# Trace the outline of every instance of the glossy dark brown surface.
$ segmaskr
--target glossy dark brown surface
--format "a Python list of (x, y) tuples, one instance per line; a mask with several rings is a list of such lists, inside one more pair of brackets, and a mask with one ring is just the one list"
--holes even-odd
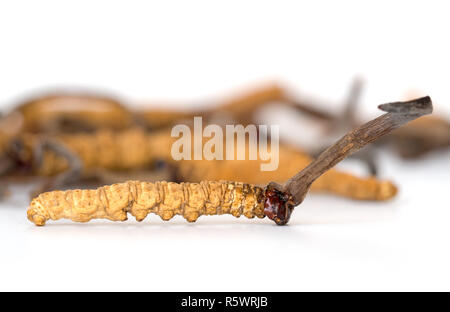
[(271, 187), (268, 187), (265, 192), (264, 213), (268, 218), (272, 220), (278, 225), (283, 225), (287, 224), (289, 220), (294, 207), (293, 201), (291, 195), (285, 192), (283, 192)]

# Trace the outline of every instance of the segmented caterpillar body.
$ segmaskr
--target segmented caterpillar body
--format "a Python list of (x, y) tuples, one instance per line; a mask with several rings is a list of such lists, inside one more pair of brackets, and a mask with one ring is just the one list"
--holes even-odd
[(57, 220), (63, 218), (79, 222), (86, 222), (92, 219), (104, 218), (114, 221), (126, 221), (128, 212), (139, 221), (143, 220), (150, 212), (158, 215), (164, 220), (169, 220), (176, 215), (180, 215), (190, 222), (195, 222), (200, 215), (211, 215), (230, 214), (236, 217), (243, 215), (249, 218), (257, 217), (264, 218), (264, 190), (259, 187), (244, 183), (222, 181), (218, 182), (204, 181), (199, 183), (147, 182), (130, 181), (102, 187), (95, 190), (79, 190), (57, 191), (44, 193), (33, 199), (27, 212), (28, 219), (38, 225), (44, 225), (47, 220)]

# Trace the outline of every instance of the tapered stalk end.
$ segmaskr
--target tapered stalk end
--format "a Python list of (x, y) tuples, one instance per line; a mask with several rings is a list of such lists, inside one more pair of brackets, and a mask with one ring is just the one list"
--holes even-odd
[(382, 104), (378, 106), (379, 109), (389, 113), (398, 114), (409, 116), (417, 115), (421, 116), (432, 113), (433, 109), (431, 98), (428, 96), (423, 97), (409, 101), (403, 102), (394, 102), (390, 103)]

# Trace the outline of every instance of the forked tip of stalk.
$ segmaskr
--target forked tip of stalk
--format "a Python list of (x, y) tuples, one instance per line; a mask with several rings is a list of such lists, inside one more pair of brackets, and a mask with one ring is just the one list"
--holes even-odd
[(432, 102), (431, 98), (428, 96), (423, 97), (412, 100), (403, 102), (394, 102), (390, 103), (382, 104), (378, 106), (379, 109), (389, 113), (405, 115), (406, 116), (419, 116), (426, 115), (432, 113), (433, 109)]

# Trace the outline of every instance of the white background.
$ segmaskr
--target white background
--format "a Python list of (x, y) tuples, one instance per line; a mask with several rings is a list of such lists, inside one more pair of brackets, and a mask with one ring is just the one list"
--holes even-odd
[[(303, 4), (297, 1), (162, 1), (157, 3), (132, 1), (12, 1), (0, 4), (0, 104), (4, 111), (25, 95), (54, 87), (76, 87), (111, 92), (133, 103), (193, 103), (216, 98), (255, 83), (275, 80), (305, 95), (315, 96), (330, 104), (329, 109), (337, 111), (354, 75), (362, 75), (367, 81), (360, 113), (368, 117), (377, 114), (376, 104), (403, 99), (411, 91), (432, 96), (436, 111), (450, 116), (450, 98), (448, 77), (450, 73), (449, 12), (446, 2), (384, 1), (316, 1)], [(266, 220), (237, 220), (228, 216), (202, 218), (194, 225), (177, 218), (168, 223), (152, 216), (142, 223), (129, 220), (125, 223), (95, 222), (81, 225), (63, 221), (39, 228), (26, 221), (27, 193), (23, 187), (13, 188), (13, 195), (0, 205), (0, 290), (368, 290), (449, 290), (449, 267), (450, 207), (448, 200), (450, 152), (443, 151), (416, 162), (403, 162), (391, 154), (381, 153), (382, 176), (395, 179), (401, 188), (400, 196), (388, 203), (364, 203), (317, 195), (310, 196), (296, 211), (288, 227), (276, 227)]]

